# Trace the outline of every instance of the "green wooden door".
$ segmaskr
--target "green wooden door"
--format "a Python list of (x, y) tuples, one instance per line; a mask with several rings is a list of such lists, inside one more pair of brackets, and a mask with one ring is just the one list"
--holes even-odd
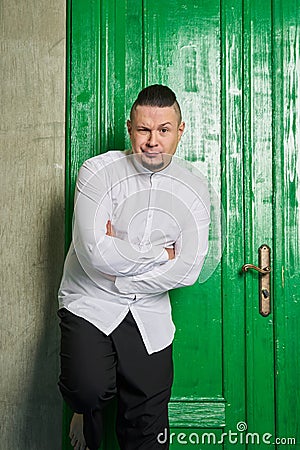
[[(300, 381), (299, 327), (296, 320), (300, 318), (299, 272), (300, 254), (299, 185), (299, 68), (299, 0), (204, 0), (195, 2), (190, 0), (159, 1), (141, 0), (70, 0), (68, 10), (68, 79), (66, 201), (67, 245), (70, 239), (74, 183), (80, 164), (89, 157), (113, 149), (129, 148), (125, 126), (131, 104), (141, 87), (157, 82), (169, 85), (178, 94), (187, 128), (176, 155), (192, 162), (208, 179), (212, 187), (213, 199), (210, 251), (200, 280), (192, 287), (171, 292), (174, 319), (177, 329), (174, 346), (175, 378), (170, 413), (172, 448), (232, 448), (246, 449), (262, 448), (272, 444), (279, 449), (296, 448), (292, 439), (297, 439), (299, 446)], [(243, 263), (258, 264), (258, 248), (266, 243), (271, 249), (271, 314), (265, 317), (259, 314), (257, 272), (241, 274)], [(103, 450), (117, 450), (111, 417), (109, 414)], [(70, 448), (67, 435), (70, 412), (65, 410), (63, 449)]]

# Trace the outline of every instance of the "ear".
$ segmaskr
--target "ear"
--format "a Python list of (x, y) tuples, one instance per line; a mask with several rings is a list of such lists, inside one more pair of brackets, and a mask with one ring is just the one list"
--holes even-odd
[(131, 136), (132, 130), (132, 124), (130, 120), (127, 120), (127, 130), (129, 134), (129, 136)]
[(178, 128), (178, 141), (180, 140), (185, 128), (185, 122), (181, 122)]

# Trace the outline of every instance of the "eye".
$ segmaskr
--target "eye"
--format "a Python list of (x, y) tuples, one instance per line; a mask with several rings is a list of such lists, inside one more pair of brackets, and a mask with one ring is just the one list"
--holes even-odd
[(137, 128), (137, 132), (141, 134), (146, 134), (150, 131), (148, 129), (144, 128)]
[(169, 131), (168, 128), (162, 128), (161, 131), (162, 134), (165, 134)]

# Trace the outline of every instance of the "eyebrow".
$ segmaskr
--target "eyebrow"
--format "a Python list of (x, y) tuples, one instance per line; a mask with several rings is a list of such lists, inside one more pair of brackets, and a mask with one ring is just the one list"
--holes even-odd
[(172, 123), (170, 122), (165, 122), (167, 123), (163, 123), (158, 126), (160, 126), (171, 125), (172, 127)]
[[(161, 127), (165, 127), (163, 126), (169, 125), (173, 126), (171, 122), (163, 122), (165, 123), (161, 123), (157, 126)], [(139, 126), (139, 124), (136, 126), (143, 128), (148, 128), (148, 125), (140, 124)]]

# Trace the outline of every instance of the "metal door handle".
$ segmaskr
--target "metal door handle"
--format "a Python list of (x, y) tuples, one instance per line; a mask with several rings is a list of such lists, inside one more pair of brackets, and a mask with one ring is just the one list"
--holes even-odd
[(261, 274), (266, 274), (270, 273), (271, 269), (270, 267), (260, 268), (252, 264), (244, 264), (242, 267), (242, 271), (245, 272), (249, 270), (247, 269), (252, 269), (257, 271)]
[(268, 316), (271, 311), (270, 300), (270, 274), (271, 270), (270, 263), (270, 247), (264, 243), (258, 250), (259, 258), (259, 267), (252, 264), (244, 264), (242, 267), (242, 271), (247, 272), (250, 268), (259, 272), (259, 306), (260, 314), (264, 316)]

